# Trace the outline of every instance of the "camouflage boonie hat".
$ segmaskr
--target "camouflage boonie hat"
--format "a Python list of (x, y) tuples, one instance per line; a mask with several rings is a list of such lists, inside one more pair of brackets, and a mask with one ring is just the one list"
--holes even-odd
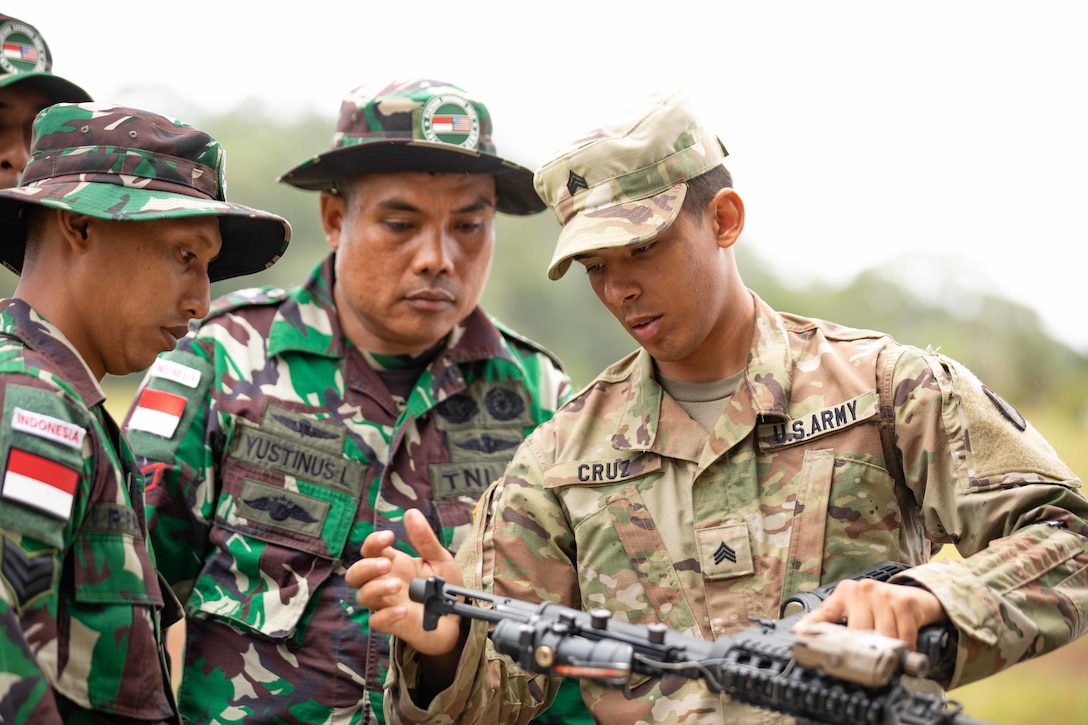
[(25, 251), (25, 229), (19, 209), (28, 203), (115, 221), (144, 221), (218, 215), (222, 241), (221, 252), (208, 266), (211, 282), (264, 270), (280, 258), (290, 241), (291, 225), (278, 215), (225, 201), (225, 152), (214, 138), (180, 121), (146, 111), (104, 103), (60, 104), (45, 108), (35, 118), (30, 157), (17, 187), (0, 190), (0, 262), (19, 275)]
[(654, 96), (650, 108), (594, 131), (557, 152), (536, 171), (534, 182), (538, 192), (555, 214), (562, 227), (548, 272), (549, 279), (557, 280), (564, 275), (574, 256), (598, 249), (642, 244), (665, 231), (674, 221), (682, 205), (687, 189), (685, 182), (722, 164), (727, 152), (720, 140), (701, 126), (682, 93)]
[(0, 87), (9, 86), (15, 83), (26, 84), (39, 89), (48, 95), (51, 103), (66, 102), (83, 102), (92, 100), (91, 96), (79, 86), (52, 73), (52, 54), (44, 39), (34, 26), (0, 13)]
[(530, 215), (544, 210), (544, 205), (533, 189), (532, 171), (498, 156), (492, 138), (492, 118), (485, 105), (457, 86), (438, 80), (414, 79), (357, 87), (344, 98), (330, 150), (315, 156), (282, 175), (278, 181), (309, 190), (327, 190), (333, 188), (336, 181), (371, 173), (415, 172), (487, 174), (496, 176), (497, 211), (515, 215)]

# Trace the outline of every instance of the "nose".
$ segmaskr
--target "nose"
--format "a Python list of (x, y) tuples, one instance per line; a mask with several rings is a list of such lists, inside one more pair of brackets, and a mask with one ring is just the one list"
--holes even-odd
[(8, 134), (0, 143), (0, 188), (10, 188), (15, 186), (18, 182), (20, 175), (25, 168), (29, 157), (28, 142), (19, 134)]
[(624, 273), (621, 264), (610, 264), (605, 267), (605, 277), (602, 289), (602, 294), (605, 302), (612, 307), (621, 307), (634, 301), (639, 295), (640, 290), (634, 279)]
[(186, 293), (183, 304), (184, 311), (189, 319), (201, 319), (207, 316), (210, 310), (210, 279), (207, 274), (194, 275), (194, 281)]
[(454, 237), (444, 228), (437, 228), (433, 231), (421, 235), (420, 241), (414, 261), (415, 268), (417, 273), (423, 275), (437, 276), (451, 273), (453, 266), (454, 251), (457, 243)]

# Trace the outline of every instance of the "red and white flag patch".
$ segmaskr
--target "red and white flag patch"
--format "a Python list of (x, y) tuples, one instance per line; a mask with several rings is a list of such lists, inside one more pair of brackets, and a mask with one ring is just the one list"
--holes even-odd
[(128, 429), (143, 431), (166, 438), (171, 438), (176, 430), (184, 412), (186, 401), (186, 397), (146, 387), (142, 392), (137, 405), (128, 422)]
[(70, 517), (73, 500), (79, 476), (78, 471), (36, 454), (14, 448), (10, 451), (3, 477), (3, 498), (18, 502), (42, 511), (56, 518), (67, 521)]

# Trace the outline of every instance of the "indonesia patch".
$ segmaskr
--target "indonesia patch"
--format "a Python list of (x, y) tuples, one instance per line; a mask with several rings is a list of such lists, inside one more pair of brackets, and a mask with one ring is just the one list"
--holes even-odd
[(128, 422), (128, 429), (143, 431), (165, 438), (171, 438), (179, 425), (187, 402), (185, 397), (163, 391), (145, 388), (142, 392), (137, 405)]
[(162, 358), (157, 358), (150, 371), (150, 376), (172, 381), (192, 389), (196, 388), (201, 379), (201, 372), (191, 367)]
[(19, 407), (14, 407), (12, 415), (12, 429), (56, 442), (77, 450), (81, 450), (87, 429), (55, 417), (26, 410)]
[(73, 499), (79, 475), (78, 471), (33, 453), (13, 448), (9, 455), (3, 477), (3, 498), (21, 503), (46, 513), (58, 519), (67, 521), (70, 517)]

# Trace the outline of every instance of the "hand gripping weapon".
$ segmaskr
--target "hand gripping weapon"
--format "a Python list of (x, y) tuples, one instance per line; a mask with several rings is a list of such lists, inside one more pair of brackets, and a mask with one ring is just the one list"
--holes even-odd
[[(658, 677), (670, 674), (704, 681), (710, 690), (757, 707), (795, 716), (799, 723), (824, 723), (836, 725), (986, 725), (962, 714), (960, 704), (929, 694), (909, 692), (900, 681), (904, 675), (947, 681), (955, 648), (949, 628), (934, 625), (919, 632), (918, 652), (911, 652), (906, 642), (863, 630), (854, 630), (831, 623), (813, 623), (792, 631), (797, 620), (831, 593), (834, 583), (790, 598), (783, 603), (781, 620), (754, 618), (755, 624), (739, 633), (711, 641), (685, 635), (658, 623), (636, 625), (614, 620), (608, 609), (578, 610), (548, 601), (537, 604), (449, 585), (440, 577), (414, 579), (410, 586), (410, 599), (424, 604), (424, 629), (434, 629), (440, 616), (451, 613), (496, 624), (490, 635), (497, 650), (511, 657), (522, 669), (550, 675), (588, 678), (611, 687), (624, 687), (634, 673)], [(853, 577), (885, 580), (907, 566), (886, 562)], [(489, 608), (460, 601), (459, 597), (491, 603)]]

